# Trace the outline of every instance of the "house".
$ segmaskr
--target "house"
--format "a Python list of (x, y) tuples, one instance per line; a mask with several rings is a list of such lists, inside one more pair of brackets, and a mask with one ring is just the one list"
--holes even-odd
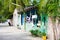
[[(30, 22), (31, 25), (30, 25), (31, 28), (30, 29), (33, 27), (33, 25), (36, 23), (37, 24), (37, 17), (36, 17), (35, 23), (33, 19), (35, 19), (33, 17), (35, 15), (35, 16), (38, 16), (36, 15), (36, 7), (35, 6), (30, 6), (30, 7), (24, 8), (24, 12), (26, 13), (24, 14), (23, 11), (20, 11), (16, 9), (14, 10), (14, 13), (13, 13), (13, 26), (15, 26), (15, 27), (19, 27), (20, 29), (26, 30), (30, 28), (28, 27), (29, 25), (27, 25), (28, 24), (28, 21)], [(28, 18), (27, 18), (28, 17)], [(29, 20), (28, 19), (29, 19)], [(27, 21), (28, 20), (28, 21)]]

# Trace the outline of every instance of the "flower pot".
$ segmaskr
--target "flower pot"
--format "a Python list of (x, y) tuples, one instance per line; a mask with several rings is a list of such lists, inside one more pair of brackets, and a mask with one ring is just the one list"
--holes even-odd
[(42, 36), (42, 40), (46, 40), (46, 36)]

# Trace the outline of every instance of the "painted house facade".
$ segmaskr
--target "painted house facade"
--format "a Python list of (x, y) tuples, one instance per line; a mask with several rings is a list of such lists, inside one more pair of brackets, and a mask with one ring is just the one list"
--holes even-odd
[[(36, 9), (32, 7), (29, 8), (28, 9), (25, 8), (26, 11), (25, 11), (25, 14), (23, 12), (20, 12), (16, 9), (14, 10), (14, 13), (13, 13), (13, 26), (21, 28), (23, 30), (25, 29), (25, 30), (29, 30), (32, 29), (33, 26), (38, 23), (37, 14), (36, 14)], [(31, 28), (29, 29), (29, 28)], [(32, 8), (32, 9), (31, 8)], [(30, 26), (30, 27), (29, 26)]]

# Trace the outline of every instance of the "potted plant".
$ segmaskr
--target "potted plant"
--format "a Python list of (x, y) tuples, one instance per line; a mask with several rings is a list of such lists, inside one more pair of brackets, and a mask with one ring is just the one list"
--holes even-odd
[(47, 39), (46, 34), (44, 31), (42, 34), (42, 39), (45, 40)]

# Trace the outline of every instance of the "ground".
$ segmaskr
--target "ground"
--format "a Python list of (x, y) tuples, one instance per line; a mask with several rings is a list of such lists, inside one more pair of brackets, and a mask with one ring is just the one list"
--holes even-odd
[(37, 37), (32, 37), (32, 36), (29, 32), (21, 31), (21, 30), (14, 27), (8, 27), (10, 26), (6, 27), (0, 27), (0, 40), (43, 40), (41, 38)]
[[(6, 25), (8, 26), (2, 25), (0, 25), (0, 40), (42, 40), (42, 38), (38, 37), (33, 37), (30, 32), (27, 31), (27, 32), (23, 30), (17, 28), (13, 26), (10, 26)], [(49, 33), (48, 38), (48, 40), (53, 40), (52, 35), (53, 35), (53, 31), (51, 30), (53, 30), (51, 26), (49, 23), (50, 26), (46, 29), (48, 29), (48, 35)], [(60, 38), (60, 30), (59, 32), (60, 27), (59, 25), (56, 29), (58, 34), (57, 33), (57, 38)], [(31, 27), (32, 29), (31, 24), (27, 25), (26, 26), (27, 30), (31, 29)], [(28, 28), (28, 26), (29, 26), (29, 27)]]

